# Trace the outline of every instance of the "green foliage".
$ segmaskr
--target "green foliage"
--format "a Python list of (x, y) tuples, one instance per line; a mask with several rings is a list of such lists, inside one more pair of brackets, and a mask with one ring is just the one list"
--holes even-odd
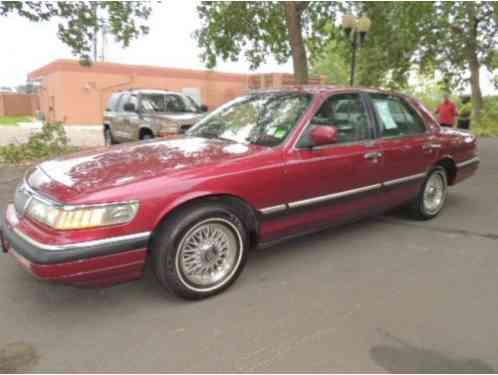
[(0, 126), (11, 126), (16, 125), (20, 122), (29, 122), (33, 119), (32, 118), (28, 116), (0, 116)]
[[(244, 54), (251, 65), (251, 69), (255, 69), (267, 60), (269, 56), (273, 56), (277, 62), (282, 63), (286, 62), (292, 54), (288, 28), (286, 22), (285, 3), (281, 2), (261, 1), (263, 2), (202, 2), (196, 7), (202, 24), (194, 35), (202, 52), (201, 57), (210, 69), (216, 65), (218, 57), (225, 61), (237, 61), (240, 55)], [(338, 2), (300, 2), (301, 20), (301, 29), (305, 43), (312, 54), (322, 49), (331, 40), (332, 36), (327, 26), (336, 15), (337, 10), (344, 6)]]
[(472, 64), (486, 67), (491, 71), (498, 66), (497, 52), (498, 42), (498, 23), (497, 12), (498, 4), (491, 2), (450, 2), (436, 1), (434, 2), (363, 2), (357, 5), (358, 11), (366, 14), (373, 20), (372, 28), (363, 52), (365, 58), (361, 62), (362, 73), (366, 81), (370, 76), (374, 82), (396, 88), (407, 84), (409, 71), (415, 66), (419, 68), (421, 73), (432, 72), (436, 69), (442, 73), (443, 81), (447, 88), (462, 88), (469, 80), (469, 68)]
[(498, 137), (498, 96), (490, 96), (488, 97), (484, 97), (484, 110), (482, 114), (480, 123), (472, 123), (471, 127), (473, 132), (477, 135), (485, 137)]
[(335, 41), (331, 41), (324, 49), (322, 54), (316, 57), (312, 61), (312, 66), (311, 70), (312, 74), (326, 76), (326, 81), (328, 84), (339, 85), (348, 85), (350, 78), (350, 56), (346, 58), (346, 46), (342, 43)]
[(113, 1), (106, 2), (102, 1), (94, 1), (90, 2), (82, 1), (37, 2), (27, 1), (1, 1), (0, 6), (0, 16), (6, 16), (10, 14), (17, 14), (35, 22), (48, 21), (54, 19), (59, 20), (58, 36), (64, 43), (71, 47), (74, 54), (81, 56), (83, 61), (90, 61), (90, 54), (94, 37), (104, 26), (124, 47), (129, 45), (130, 41), (148, 32), (149, 28), (145, 23), (151, 12), (150, 2), (133, 1), (129, 2)]
[[(446, 91), (444, 86), (427, 76), (423, 76), (418, 79), (419, 84), (413, 85), (406, 89), (405, 92), (419, 99), (429, 110), (434, 111), (441, 102)], [(498, 136), (498, 96), (489, 96), (483, 98), (484, 104), (484, 110), (481, 116), (480, 122), (477, 122), (475, 118), (472, 118), (471, 123), (471, 131), (478, 136), (489, 137), (491, 136), (496, 137)], [(457, 104), (458, 108), (461, 108), (461, 98), (455, 95), (450, 98), (450, 99)]]
[(0, 163), (13, 164), (17, 164), (22, 162), (40, 160), (62, 155), (76, 150), (76, 148), (68, 145), (68, 139), (66, 135), (62, 124), (51, 124), (45, 123), (40, 131), (31, 135), (26, 143), (16, 144), (10, 144), (6, 146), (0, 146)]

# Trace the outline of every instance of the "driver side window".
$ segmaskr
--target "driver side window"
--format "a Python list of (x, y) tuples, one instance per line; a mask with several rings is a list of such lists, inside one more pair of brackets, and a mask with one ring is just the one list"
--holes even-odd
[(337, 132), (337, 144), (356, 142), (369, 139), (369, 135), (368, 116), (359, 94), (341, 94), (332, 96), (325, 101), (312, 119), (304, 135), (298, 145), (302, 147), (310, 144), (309, 133), (316, 125), (324, 126), (332, 126), (336, 128)]

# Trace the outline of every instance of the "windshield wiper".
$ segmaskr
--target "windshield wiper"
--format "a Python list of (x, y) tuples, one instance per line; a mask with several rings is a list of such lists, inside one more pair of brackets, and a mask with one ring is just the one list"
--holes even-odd
[(204, 131), (205, 132), (202, 132), (191, 134), (193, 136), (197, 136), (203, 138), (214, 139), (218, 139), (227, 141), (234, 142), (234, 140), (228, 138), (222, 137), (217, 133), (212, 132), (208, 132)]

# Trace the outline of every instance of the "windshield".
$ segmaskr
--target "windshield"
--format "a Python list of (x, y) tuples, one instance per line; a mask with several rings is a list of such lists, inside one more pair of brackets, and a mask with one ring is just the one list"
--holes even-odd
[(188, 135), (201, 137), (226, 139), (241, 143), (250, 143), (271, 146), (275, 146), (281, 143), (296, 125), (299, 119), (308, 107), (312, 98), (310, 94), (296, 93), (272, 93), (270, 94), (256, 94), (238, 98), (217, 109), (198, 123), (194, 128), (187, 132)]

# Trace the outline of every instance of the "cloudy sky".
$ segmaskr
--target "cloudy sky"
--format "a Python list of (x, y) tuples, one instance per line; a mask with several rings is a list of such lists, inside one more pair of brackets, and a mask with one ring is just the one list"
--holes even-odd
[[(166, 4), (156, 4), (149, 20), (150, 33), (146, 36), (132, 42), (131, 46), (125, 49), (113, 42), (112, 36), (108, 36), (108, 41), (106, 50), (106, 61), (124, 63), (200, 69), (206, 69), (198, 56), (200, 52), (192, 38), (192, 34), (199, 23), (195, 8), (196, 3), (188, 1), (177, 1)], [(0, 75), (0, 85), (14, 86), (25, 82), (28, 73), (58, 58), (72, 58), (70, 49), (56, 38), (57, 22), (43, 23), (34, 23), (16, 16), (0, 17), (0, 38), (1, 42)], [(247, 72), (249, 65), (243, 58), (238, 63), (224, 63), (220, 61), (216, 69), (231, 72)], [(291, 62), (280, 66), (272, 60), (257, 70), (261, 72), (292, 72), (292, 66)]]
[[(126, 49), (115, 43), (110, 35), (105, 51), (106, 61), (124, 63), (200, 69), (206, 68), (198, 57), (200, 52), (192, 38), (192, 34), (199, 23), (195, 10), (196, 2), (183, 0), (168, 3), (156, 4), (150, 19), (150, 33), (146, 36), (132, 42), (131, 46)], [(0, 17), (0, 36), (1, 46), (0, 69), (0, 86), (14, 86), (25, 83), (28, 73), (58, 58), (72, 58), (70, 49), (56, 38), (57, 22), (43, 23), (34, 23), (16, 16)], [(220, 61), (216, 69), (229, 72), (247, 72), (249, 65), (241, 55), (240, 61), (233, 63)], [(259, 68), (257, 72), (292, 72), (292, 64), (289, 60), (286, 64), (280, 65), (272, 60)], [(482, 86), (484, 94), (495, 93), (488, 74), (483, 71)]]

